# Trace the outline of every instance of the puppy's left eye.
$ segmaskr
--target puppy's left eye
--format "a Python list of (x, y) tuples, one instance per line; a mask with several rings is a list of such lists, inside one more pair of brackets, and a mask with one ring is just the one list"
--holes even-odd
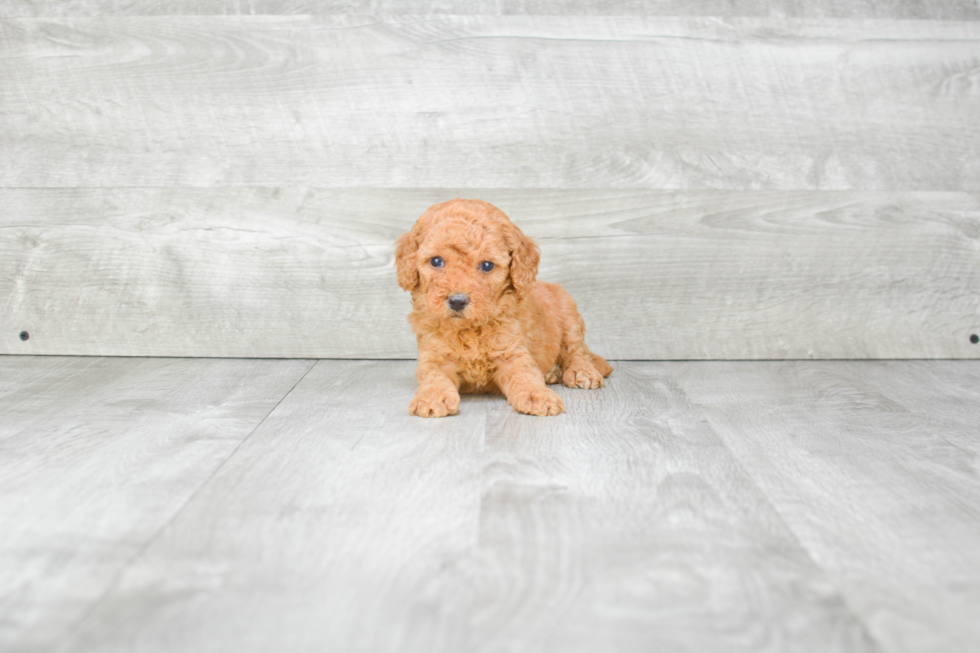
[(495, 266), (494, 262), (487, 261), (483, 261), (479, 266), (481, 271), (485, 272), (489, 272), (493, 270)]

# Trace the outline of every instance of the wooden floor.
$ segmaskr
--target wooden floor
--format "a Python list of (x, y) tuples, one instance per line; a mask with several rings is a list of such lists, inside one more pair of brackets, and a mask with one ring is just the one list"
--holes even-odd
[(76, 651), (980, 651), (980, 361), (619, 363), (606, 388), (592, 392), (559, 388), (569, 411), (556, 419), (515, 415), (500, 397), (465, 397), (459, 416), (436, 421), (409, 417), (413, 362), (376, 361), (0, 357), (0, 651)]

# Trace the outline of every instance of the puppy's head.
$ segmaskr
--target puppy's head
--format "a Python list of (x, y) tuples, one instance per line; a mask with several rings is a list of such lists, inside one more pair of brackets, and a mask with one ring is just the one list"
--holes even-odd
[(536, 245), (497, 208), (483, 201), (458, 199), (432, 206), (420, 217), (411, 230), (398, 239), (396, 249), (396, 265), (399, 286), (410, 292), (426, 312), (460, 327), (484, 323), (502, 310), (499, 300), (510, 293), (519, 297), (529, 290), (536, 276), (540, 253)]

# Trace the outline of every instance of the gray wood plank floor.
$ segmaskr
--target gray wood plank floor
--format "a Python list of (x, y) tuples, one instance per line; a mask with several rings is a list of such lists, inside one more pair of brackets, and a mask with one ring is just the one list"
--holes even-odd
[(312, 365), (312, 361), (179, 360), (3, 357), (0, 363), (0, 651), (50, 651), (78, 623), (127, 566), (252, 431)]
[(412, 362), (11, 357), (0, 359), (0, 651), (66, 651), (964, 651), (980, 649), (980, 436), (980, 361), (619, 363), (606, 388), (592, 393), (559, 388), (569, 412), (554, 419), (515, 415), (499, 397), (466, 397), (458, 417), (431, 421), (408, 416), (406, 406), (414, 388)]

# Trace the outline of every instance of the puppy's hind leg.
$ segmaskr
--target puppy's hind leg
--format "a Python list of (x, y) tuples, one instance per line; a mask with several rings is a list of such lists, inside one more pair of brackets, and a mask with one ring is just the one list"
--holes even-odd
[(562, 372), (561, 379), (564, 385), (571, 388), (594, 389), (603, 387), (603, 378), (611, 373), (613, 369), (602, 357), (594, 354), (587, 347), (584, 340), (585, 325), (583, 320), (572, 302), (570, 311), (566, 312), (567, 320), (562, 338), (562, 342), (559, 360)]
[(562, 361), (562, 383), (570, 388), (593, 389), (604, 387), (603, 375), (593, 363), (589, 352), (586, 348), (583, 352), (574, 352)]
[(590, 352), (591, 360), (594, 366), (604, 378), (610, 375), (614, 369), (602, 356)]
[(545, 376), (545, 383), (550, 385), (560, 383), (562, 379), (562, 374), (561, 367), (556, 363), (551, 369)]

